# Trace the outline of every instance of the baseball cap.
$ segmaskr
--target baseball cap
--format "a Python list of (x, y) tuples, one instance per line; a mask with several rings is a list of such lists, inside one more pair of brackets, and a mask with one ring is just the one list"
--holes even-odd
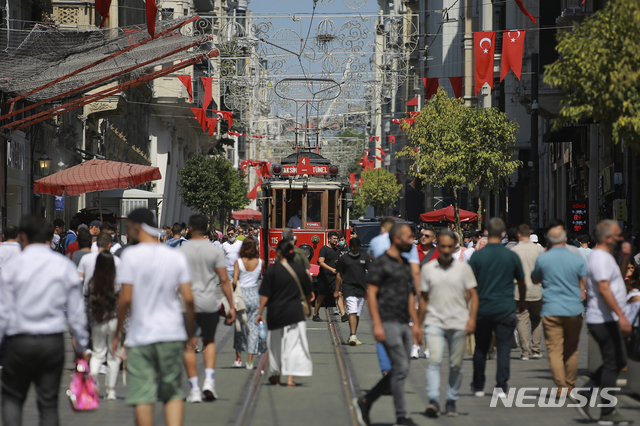
[(92, 227), (101, 227), (102, 224), (101, 223), (99, 220), (95, 220), (91, 221), (89, 226)]
[(85, 224), (80, 224), (77, 229), (78, 231), (83, 230), (83, 229), (88, 231), (89, 230), (89, 226)]
[(530, 237), (530, 241), (534, 242), (535, 243), (539, 242), (538, 241), (538, 236), (535, 234), (531, 234)]
[(153, 212), (148, 209), (143, 208), (139, 208), (134, 210), (128, 215), (127, 220), (141, 225), (142, 230), (151, 236), (156, 237), (162, 234), (163, 230), (158, 228), (156, 218)]

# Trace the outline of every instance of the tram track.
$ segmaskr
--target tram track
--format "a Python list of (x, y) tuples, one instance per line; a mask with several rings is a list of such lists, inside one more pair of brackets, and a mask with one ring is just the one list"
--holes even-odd
[[(349, 412), (349, 424), (355, 426), (359, 426), (359, 424), (353, 403), (353, 399), (357, 396), (357, 383), (354, 379), (350, 362), (347, 355), (342, 348), (343, 343), (339, 333), (339, 325), (334, 319), (332, 314), (327, 307), (326, 312), (328, 320), (327, 328), (330, 338), (340, 379), (341, 390), (343, 390), (344, 400)], [(262, 355), (262, 356), (255, 372), (249, 378), (244, 385), (243, 392), (244, 396), (237, 405), (238, 409), (237, 416), (228, 423), (234, 426), (250, 426), (258, 401), (262, 384), (268, 365), (268, 351)]]

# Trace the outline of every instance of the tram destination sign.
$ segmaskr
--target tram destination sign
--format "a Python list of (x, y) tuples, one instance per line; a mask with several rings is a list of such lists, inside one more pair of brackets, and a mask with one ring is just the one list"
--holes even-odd
[(580, 234), (589, 233), (588, 226), (588, 200), (570, 200), (568, 203), (568, 230)]
[(282, 175), (300, 175), (304, 174), (313, 175), (324, 175), (329, 174), (329, 166), (325, 165), (311, 165), (309, 157), (301, 157), (299, 161), (297, 166), (283, 166)]

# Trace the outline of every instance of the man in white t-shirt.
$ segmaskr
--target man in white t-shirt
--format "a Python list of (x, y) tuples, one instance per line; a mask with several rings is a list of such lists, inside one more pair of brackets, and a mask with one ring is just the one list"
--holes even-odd
[(0, 245), (0, 272), (3, 266), (15, 255), (21, 253), (21, 247), (18, 241), (18, 227), (11, 225), (4, 227), (2, 234), (4, 240)]
[(443, 359), (445, 340), (448, 344), (450, 357), (450, 371), (446, 405), (447, 416), (457, 416), (456, 405), (462, 380), (462, 367), (466, 340), (466, 336), (474, 332), (479, 299), (476, 290), (477, 284), (474, 273), (468, 264), (454, 259), (453, 254), (458, 243), (453, 232), (446, 230), (438, 234), (438, 248), (440, 255), (438, 259), (423, 266), (421, 270), (421, 294), (419, 316), (419, 323), (424, 324), (425, 336), (431, 352), (427, 368), (427, 388), (429, 403), (426, 411), (427, 417), (438, 417), (440, 413), (439, 403), (440, 387), (440, 367)]
[[(112, 244), (112, 239), (111, 235), (105, 232), (101, 232), (98, 236), (96, 242), (98, 251), (89, 253), (83, 256), (80, 261), (77, 270), (80, 277), (83, 281), (83, 294), (88, 294), (88, 285), (94, 274), (97, 259), (100, 252), (106, 250), (110, 251)], [(114, 256), (114, 260), (117, 271), (121, 261), (120, 257)]]
[[(117, 281), (122, 284), (118, 308), (118, 325), (111, 349), (116, 353), (120, 343), (120, 333), (130, 309), (127, 339), (128, 352), (127, 357), (128, 385), (126, 403), (135, 406), (136, 424), (141, 425), (153, 424), (154, 403), (159, 399), (164, 403), (165, 423), (173, 425), (182, 426), (183, 408), (183, 395), (181, 387), (182, 363), (185, 349), (196, 350), (191, 340), (195, 320), (193, 296), (191, 290), (189, 266), (186, 256), (181, 252), (158, 242), (162, 230), (157, 228), (155, 215), (148, 209), (140, 208), (131, 212), (127, 219), (128, 238), (139, 244), (130, 246), (122, 253), (121, 264), (117, 271)], [(178, 293), (182, 296), (185, 309), (184, 315)]]
[[(587, 264), (587, 304), (586, 321), (590, 335), (597, 341), (602, 357), (602, 364), (591, 378), (598, 388), (615, 388), (620, 370), (627, 365), (624, 337), (631, 333), (631, 325), (621, 309), (626, 303), (626, 288), (623, 280), (631, 253), (630, 243), (623, 243), (623, 235), (618, 223), (612, 220), (604, 220), (597, 225), (595, 236), (597, 244), (590, 255)], [(600, 424), (621, 424), (628, 420), (624, 418), (612, 407), (607, 407), (608, 403), (603, 398), (601, 411)], [(587, 420), (594, 420), (589, 412), (589, 406), (582, 407), (576, 406), (580, 414)], [(620, 258), (617, 263), (612, 253), (620, 248)]]
[[(117, 236), (116, 231), (116, 227), (113, 223), (105, 222), (102, 227), (102, 231), (110, 236), (112, 240), (111, 246), (109, 250), (113, 255), (121, 248), (122, 248), (121, 244), (114, 240)], [(97, 240), (92, 243), (91, 250), (92, 253), (98, 253), (99, 249), (97, 244)]]
[(233, 228), (229, 228), (227, 232), (228, 241), (222, 244), (222, 250), (224, 251), (226, 258), (226, 267), (230, 281), (234, 280), (233, 279), (234, 265), (238, 258), (242, 245), (242, 241), (238, 240), (236, 230)]
[[(215, 388), (215, 378), (216, 347), (214, 340), (217, 326), (219, 322), (219, 312), (220, 300), (223, 292), (227, 300), (233, 300), (233, 296), (230, 282), (226, 270), (225, 254), (220, 248), (210, 243), (206, 235), (207, 227), (207, 218), (202, 215), (193, 215), (189, 220), (188, 228), (190, 237), (189, 244), (182, 245), (178, 250), (185, 254), (189, 264), (191, 275), (191, 288), (194, 299), (195, 309), (195, 320), (201, 331), (200, 336), (203, 341), (203, 351), (205, 367), (205, 380), (201, 391), (197, 374), (197, 361), (195, 351), (185, 350), (184, 359), (185, 367), (191, 387), (187, 402), (192, 403), (198, 403), (202, 401), (202, 396), (210, 401), (218, 398)], [(229, 323), (233, 323), (235, 319), (235, 310), (232, 303), (228, 313)], [(192, 342), (194, 346), (198, 343), (195, 336)]]

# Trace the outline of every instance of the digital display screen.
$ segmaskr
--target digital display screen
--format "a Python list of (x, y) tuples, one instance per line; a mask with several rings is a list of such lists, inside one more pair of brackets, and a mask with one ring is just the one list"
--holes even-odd
[(568, 213), (567, 228), (567, 232), (574, 232), (580, 234), (589, 234), (588, 223), (588, 200), (570, 200), (568, 203), (567, 215)]

